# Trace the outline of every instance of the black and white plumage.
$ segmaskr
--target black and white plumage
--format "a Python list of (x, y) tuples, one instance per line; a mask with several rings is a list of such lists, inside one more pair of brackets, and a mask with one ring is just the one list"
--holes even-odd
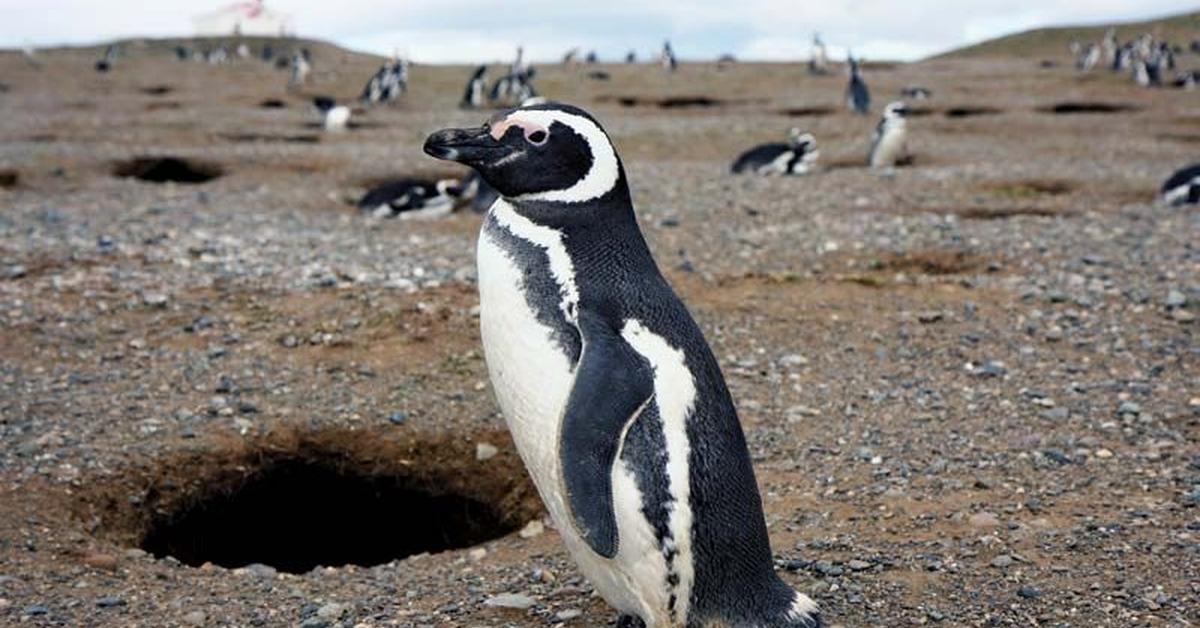
[(932, 97), (932, 90), (919, 86), (907, 86), (901, 89), (901, 97), (914, 100), (926, 100)]
[(885, 108), (883, 116), (877, 126), (873, 136), (871, 149), (868, 158), (868, 165), (874, 168), (886, 168), (893, 167), (906, 156), (907, 149), (906, 144), (907, 138), (906, 119), (908, 111), (905, 103), (897, 101), (891, 103)]
[(731, 167), (732, 173), (751, 173), (761, 175), (796, 175), (808, 173), (815, 167), (819, 154), (815, 139), (810, 133), (802, 133), (797, 127), (790, 130), (789, 142), (763, 144), (750, 149), (739, 156)]
[(532, 83), (536, 70), (532, 67), (526, 67), (522, 72), (501, 77), (493, 84), (489, 94), (489, 101), (494, 104), (505, 105), (519, 105), (527, 100), (539, 96)]
[(672, 46), (669, 40), (664, 41), (660, 60), (662, 67), (670, 72), (675, 72), (678, 66), (678, 62)]
[(338, 105), (333, 98), (322, 96), (318, 96), (313, 99), (313, 105), (322, 114), (322, 127), (327, 131), (343, 131), (348, 127), (351, 115), (351, 109), (344, 105)]
[(487, 70), (487, 65), (480, 65), (475, 71), (466, 86), (460, 105), (463, 108), (471, 109), (481, 107), (484, 103), (486, 87), (484, 76)]
[(1176, 171), (1163, 185), (1161, 189), (1161, 200), (1165, 205), (1175, 206), (1200, 204), (1200, 162)]
[(360, 99), (366, 105), (395, 102), (408, 90), (408, 64), (406, 60), (393, 58), (385, 62), (375, 73), (364, 87)]
[(303, 48), (294, 52), (291, 58), (291, 76), (288, 84), (289, 88), (299, 88), (307, 83), (308, 77), (312, 70), (311, 57), (309, 50), (307, 48)]
[(452, 213), (464, 195), (463, 185), (456, 179), (429, 180), (421, 179), (400, 179), (380, 185), (368, 191), (358, 203), (359, 209), (375, 217), (384, 218), (399, 217), (403, 219), (416, 219), (440, 217)]
[(808, 69), (811, 74), (818, 75), (823, 75), (828, 73), (828, 58), (825, 44), (822, 40), (819, 33), (815, 33), (813, 37), (812, 48), (810, 59), (808, 63)]
[(505, 111), (482, 127), (442, 130), (427, 138), (426, 153), (471, 166), (501, 194), (484, 221), (478, 245), (481, 334), (493, 387), (515, 443), (568, 550), (595, 590), (630, 622), (640, 619), (648, 628), (717, 626), (810, 627), (821, 625), (814, 603), (782, 582), (775, 573), (761, 503), (744, 437), (718, 363), (695, 322), (659, 271), (638, 226), (622, 163), (599, 123), (583, 110), (558, 103)]
[(851, 56), (847, 58), (849, 78), (845, 96), (847, 108), (854, 113), (865, 116), (870, 110), (870, 93), (865, 81), (861, 75), (859, 62)]
[(108, 72), (113, 66), (119, 53), (118, 48), (116, 44), (112, 44), (107, 47), (103, 58), (95, 63), (94, 68), (97, 72), (104, 73)]

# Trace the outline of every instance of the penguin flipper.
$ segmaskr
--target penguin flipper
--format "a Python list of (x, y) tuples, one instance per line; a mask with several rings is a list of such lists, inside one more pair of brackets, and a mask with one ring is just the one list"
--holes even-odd
[(617, 524), (613, 502), (612, 469), (627, 427), (639, 414), (653, 394), (653, 375), (647, 362), (601, 316), (582, 310), (578, 318), (583, 347), (564, 414), (559, 444), (559, 460), (568, 505), (572, 518), (582, 537), (596, 553), (606, 558), (613, 558), (618, 550)]

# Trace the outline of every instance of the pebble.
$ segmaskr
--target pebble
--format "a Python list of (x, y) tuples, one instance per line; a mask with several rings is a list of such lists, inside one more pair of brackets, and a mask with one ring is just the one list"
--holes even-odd
[(519, 532), (519, 536), (524, 539), (530, 539), (539, 536), (544, 533), (545, 527), (541, 520), (536, 519), (528, 522)]
[(1177, 308), (1184, 307), (1187, 303), (1187, 297), (1181, 291), (1175, 290), (1170, 290), (1164, 302), (1165, 306), (1168, 308)]
[(852, 559), (846, 565), (853, 571), (863, 571), (871, 568), (874, 565), (871, 563), (863, 560), (857, 559)]
[(202, 626), (206, 623), (208, 618), (206, 613), (201, 610), (196, 610), (188, 613), (183, 616), (183, 621), (189, 625), (198, 626)]
[(1110, 450), (1103, 448), (1099, 448), (1094, 453), (1095, 457), (1099, 458), (1104, 459), (1112, 458), (1114, 454)]
[(406, 413), (397, 411), (398, 412), (392, 412), (388, 417), (389, 422), (395, 425), (402, 425), (406, 423), (408, 419), (408, 415)]
[(156, 308), (165, 308), (169, 302), (169, 298), (167, 294), (160, 292), (143, 292), (142, 300), (145, 305)]
[(101, 608), (112, 608), (126, 605), (126, 601), (114, 596), (102, 596), (95, 601), (96, 605)]
[(1001, 568), (1006, 568), (1012, 565), (1015, 561), (1010, 555), (1002, 554), (995, 557), (990, 563), (992, 567)]
[(485, 461), (490, 459), (497, 455), (499, 451), (497, 447), (491, 444), (483, 442), (479, 442), (476, 447), (476, 461)]
[(526, 595), (506, 593), (488, 598), (484, 603), (485, 606), (497, 608), (508, 608), (524, 610), (530, 608), (537, 603), (534, 599)]
[(314, 616), (306, 619), (299, 624), (300, 628), (329, 628), (332, 623), (328, 620), (318, 616)]
[(565, 622), (582, 616), (583, 612), (578, 609), (565, 609), (555, 613), (555, 620), (561, 622)]
[(331, 621), (334, 621), (340, 619), (347, 609), (346, 605), (337, 603), (327, 603), (319, 608), (316, 613), (318, 617)]
[(4, 274), (5, 278), (11, 280), (19, 279), (25, 277), (27, 273), (27, 269), (24, 265), (12, 265), (7, 267)]
[(1120, 404), (1117, 410), (1117, 415), (1138, 415), (1141, 411), (1140, 405), (1131, 401), (1125, 401)]
[(1042, 597), (1042, 591), (1038, 588), (1030, 585), (1020, 586), (1017, 592), (1018, 596), (1025, 599), (1036, 599)]
[(41, 605), (31, 605), (23, 608), (22, 614), (28, 616), (40, 616), (47, 615), (49, 611), (48, 607)]
[(1001, 524), (998, 518), (995, 514), (988, 512), (980, 512), (971, 516), (968, 521), (972, 527), (981, 528), (992, 528), (997, 527)]
[(99, 553), (88, 553), (81, 561), (86, 565), (97, 569), (114, 570), (118, 567), (118, 557), (109, 554)]

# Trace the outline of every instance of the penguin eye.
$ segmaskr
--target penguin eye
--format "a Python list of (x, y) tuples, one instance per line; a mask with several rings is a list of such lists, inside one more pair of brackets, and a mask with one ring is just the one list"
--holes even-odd
[(526, 136), (527, 141), (537, 146), (544, 145), (548, 139), (548, 132), (539, 129), (534, 131)]

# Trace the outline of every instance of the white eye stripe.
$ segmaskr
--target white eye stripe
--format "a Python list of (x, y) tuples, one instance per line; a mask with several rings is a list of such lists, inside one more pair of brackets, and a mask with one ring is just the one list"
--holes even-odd
[(520, 110), (511, 114), (502, 124), (517, 124), (535, 126), (548, 129), (556, 122), (569, 127), (587, 142), (592, 158), (592, 164), (588, 172), (571, 186), (561, 189), (532, 193), (520, 196), (517, 200), (528, 200), (570, 203), (579, 203), (598, 198), (609, 192), (616, 185), (619, 175), (619, 162), (612, 144), (598, 125), (586, 117), (555, 110)]

